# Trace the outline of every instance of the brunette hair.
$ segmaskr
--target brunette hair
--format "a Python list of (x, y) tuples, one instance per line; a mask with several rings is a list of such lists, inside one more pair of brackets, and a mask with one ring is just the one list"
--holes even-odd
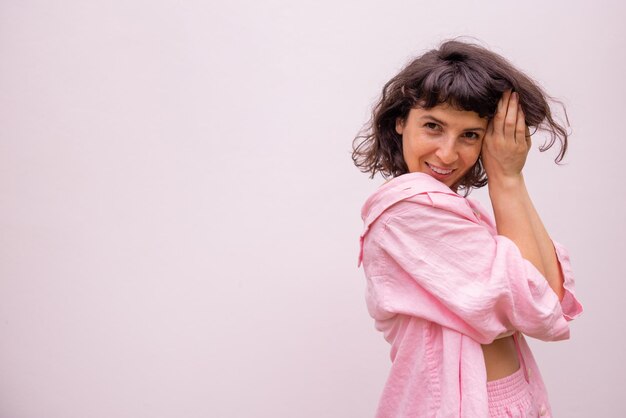
[[(567, 114), (562, 103), (547, 95), (537, 83), (517, 69), (503, 57), (478, 45), (457, 40), (449, 40), (442, 43), (438, 49), (430, 50), (412, 61), (384, 85), (380, 99), (373, 108), (371, 119), (353, 141), (352, 160), (362, 172), (371, 173), (370, 179), (378, 172), (385, 178), (398, 176), (409, 172), (403, 157), (401, 136), (395, 130), (397, 118), (406, 119), (411, 108), (418, 107), (427, 109), (446, 103), (459, 110), (475, 111), (479, 116), (490, 119), (494, 116), (499, 99), (506, 90), (512, 89), (518, 93), (527, 126), (547, 131), (550, 135), (549, 140), (540, 147), (540, 151), (548, 150), (558, 139), (560, 150), (554, 162), (559, 163), (563, 158), (567, 149), (568, 134), (565, 128), (553, 118), (548, 100), (561, 104), (567, 122)], [(465, 196), (474, 188), (480, 188), (487, 184), (487, 176), (480, 159), (453, 188), (465, 189)]]

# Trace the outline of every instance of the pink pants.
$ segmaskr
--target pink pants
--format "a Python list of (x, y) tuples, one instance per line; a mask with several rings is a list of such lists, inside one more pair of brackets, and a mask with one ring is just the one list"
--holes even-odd
[(487, 382), (487, 386), (489, 410), (489, 417), (509, 417), (516, 418), (539, 417), (538, 409), (535, 403), (528, 383), (524, 374), (525, 364), (518, 345), (517, 335), (514, 335), (515, 343), (520, 364), (520, 368), (511, 375), (495, 380)]

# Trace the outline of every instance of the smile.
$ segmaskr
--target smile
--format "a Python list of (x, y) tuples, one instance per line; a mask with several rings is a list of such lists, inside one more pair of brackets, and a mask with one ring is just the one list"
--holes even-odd
[(438, 167), (432, 165), (426, 162), (426, 165), (434, 172), (441, 175), (447, 175), (453, 172), (455, 170), (453, 169), (445, 169)]

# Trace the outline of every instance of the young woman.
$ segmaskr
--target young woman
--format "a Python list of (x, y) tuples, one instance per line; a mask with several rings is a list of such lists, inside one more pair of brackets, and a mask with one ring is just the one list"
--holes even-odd
[[(412, 61), (385, 85), (366, 131), (354, 140), (353, 160), (359, 169), (374, 176), (377, 172), (389, 179), (368, 198), (361, 211), (365, 226), (361, 239), (361, 261), (367, 280), (366, 303), (375, 325), (391, 345), (392, 366), (378, 406), (377, 417), (551, 417), (547, 391), (524, 335), (547, 341), (569, 339), (569, 322), (582, 313), (582, 306), (574, 294), (574, 282), (566, 249), (551, 239), (536, 211), (524, 182), (523, 169), (531, 143), (530, 127), (546, 130), (552, 137), (543, 150), (558, 142), (560, 149), (556, 162), (562, 159), (567, 147), (567, 132), (552, 116), (544, 90), (503, 58), (481, 46), (452, 40)], [(475, 201), (467, 197), (471, 189), (488, 185), (495, 220)]]

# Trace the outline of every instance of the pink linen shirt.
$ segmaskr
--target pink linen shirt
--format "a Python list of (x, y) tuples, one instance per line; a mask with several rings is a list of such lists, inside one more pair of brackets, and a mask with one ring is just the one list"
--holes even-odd
[(445, 185), (427, 174), (417, 172), (398, 176), (383, 185), (368, 198), (361, 211), (364, 223), (358, 266), (362, 263), (367, 281), (366, 300), (368, 311), (375, 321), (375, 326), (390, 344), (391, 368), (378, 405), (376, 418), (460, 417), (475, 418), (488, 417), (487, 376), (481, 344), (490, 344), (494, 339), (516, 332), (525, 367), (524, 373), (536, 401), (546, 417), (551, 415), (547, 392), (537, 365), (523, 334), (545, 341), (568, 340), (570, 333), (568, 322), (582, 313), (582, 306), (574, 295), (574, 281), (567, 251), (559, 244), (553, 241), (564, 276), (564, 296), (561, 302), (544, 277), (530, 262), (523, 258), (518, 248), (510, 239), (497, 234), (495, 223), (478, 202), (458, 195)]

